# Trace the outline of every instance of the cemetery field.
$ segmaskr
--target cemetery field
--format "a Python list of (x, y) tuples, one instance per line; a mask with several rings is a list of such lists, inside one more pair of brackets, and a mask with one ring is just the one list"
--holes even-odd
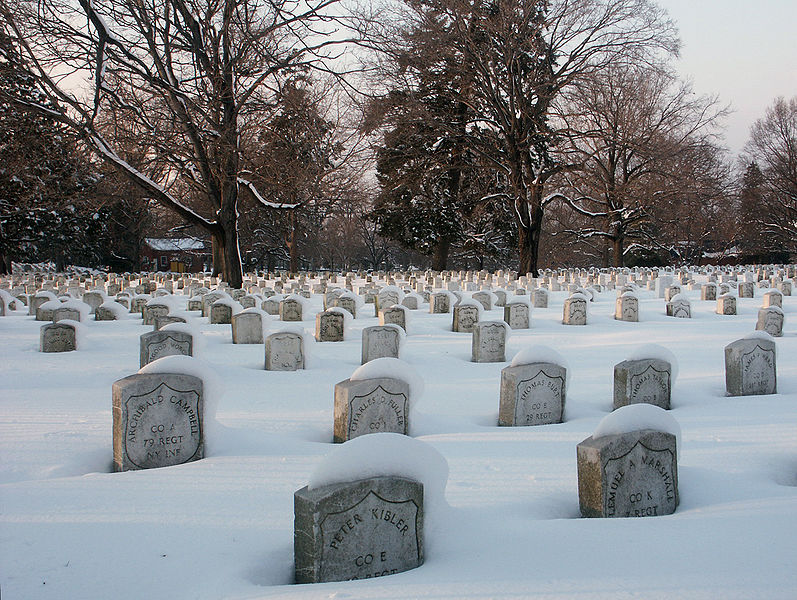
[[(20, 310), (0, 318), (0, 592), (3, 599), (151, 599), (470, 598), (621, 599), (626, 598), (795, 599), (797, 589), (797, 296), (783, 296), (784, 335), (775, 339), (777, 350), (777, 394), (726, 397), (724, 346), (754, 332), (763, 289), (753, 298), (737, 298), (737, 315), (718, 315), (716, 301), (700, 301), (700, 289), (683, 291), (691, 303), (691, 319), (665, 316), (665, 301), (649, 290), (639, 290), (639, 323), (614, 320), (616, 291), (601, 291), (589, 305), (587, 326), (562, 325), (565, 291), (551, 292), (548, 308), (532, 308), (530, 329), (513, 330), (507, 343), (507, 362), (471, 363), (471, 333), (452, 333), (452, 314), (430, 314), (428, 303), (409, 311), (408, 332), (400, 354), (425, 384), (409, 415), (409, 435), (433, 447), (449, 463), (444, 498), (426, 502), (425, 563), (415, 570), (370, 580), (294, 585), (294, 492), (306, 485), (317, 466), (333, 449), (333, 388), (360, 367), (362, 329), (379, 324), (371, 304), (361, 306), (357, 318), (346, 322), (345, 341), (308, 344), (306, 370), (265, 371), (263, 344), (232, 344), (230, 325), (210, 324), (207, 317), (193, 317), (204, 342), (194, 351), (216, 381), (205, 423), (205, 458), (180, 466), (113, 473), (112, 384), (139, 370), (139, 335), (152, 330), (136, 314), (117, 321), (86, 321), (77, 352), (39, 353), (40, 322)], [(649, 518), (586, 519), (580, 516), (575, 449), (613, 409), (613, 367), (640, 345), (651, 343), (666, 347), (679, 361), (670, 413), (681, 427), (678, 468), (680, 504), (674, 514)], [(500, 376), (514, 354), (537, 343), (552, 347), (566, 359), (570, 378), (563, 423), (526, 427), (498, 427)], [(312, 335), (323, 296), (313, 293), (300, 325)], [(502, 307), (483, 313), (482, 320), (502, 320)], [(401, 464), (402, 456), (385, 457), (385, 463)], [(176, 295), (185, 311), (189, 297)], [(270, 332), (282, 325), (274, 316)]]

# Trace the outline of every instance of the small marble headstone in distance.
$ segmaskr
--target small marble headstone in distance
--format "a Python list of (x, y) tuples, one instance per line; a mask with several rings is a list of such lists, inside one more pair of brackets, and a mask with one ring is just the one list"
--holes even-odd
[(630, 404), (643, 403), (651, 404), (666, 410), (670, 410), (671, 396), (671, 376), (672, 368), (669, 362), (660, 359), (651, 358), (647, 359), (628, 360), (618, 363), (614, 368), (614, 393), (613, 410)]
[(759, 309), (756, 327), (757, 330), (766, 332), (774, 337), (783, 337), (783, 332), (784, 320), (785, 316), (783, 310), (776, 306), (771, 306)]
[(204, 450), (203, 431), (204, 398), (202, 380), (191, 375), (172, 373), (134, 374), (113, 383), (113, 431), (114, 465), (116, 471), (122, 471), (153, 468), (176, 465), (202, 459)]
[(402, 572), (420, 566), (424, 561), (423, 540), (423, 521), (424, 517), (423, 486), (420, 482), (402, 477), (383, 476), (313, 488), (304, 487), (294, 494), (294, 555), (296, 583), (314, 583), (374, 578)]
[(501, 321), (481, 321), (474, 324), (472, 331), (472, 356), (471, 361), (479, 363), (498, 362), (502, 362), (506, 361), (505, 354), (507, 331), (507, 325)]
[[(362, 332), (362, 343), (361, 360), (362, 364), (378, 358), (388, 357), (399, 358), (399, 352), (401, 341), (401, 334), (397, 326), (383, 325), (378, 326), (365, 327)], [(382, 314), (386, 311), (379, 311)]]

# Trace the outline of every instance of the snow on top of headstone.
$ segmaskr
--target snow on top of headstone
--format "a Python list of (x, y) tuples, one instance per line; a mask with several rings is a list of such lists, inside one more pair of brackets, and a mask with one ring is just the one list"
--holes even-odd
[(232, 310), (232, 314), (238, 314), (244, 310), (241, 304), (228, 295), (225, 294), (224, 296), (216, 300), (211, 304), (216, 305), (222, 305), (229, 306)]
[(769, 294), (770, 295), (776, 295), (781, 296), (783, 295), (781, 291), (775, 288), (767, 288), (763, 295), (765, 295)]
[(192, 351), (194, 358), (203, 351), (206, 345), (206, 339), (202, 334), (200, 329), (196, 324), (195, 319), (191, 318), (184, 323), (177, 322), (168, 324), (161, 327), (160, 331), (177, 331), (186, 333), (192, 336)]
[(293, 300), (298, 302), (302, 307), (303, 317), (305, 316), (304, 313), (309, 309), (310, 305), (310, 301), (306, 298), (299, 294), (293, 293), (282, 298), (282, 300)]
[(355, 304), (358, 309), (362, 307), (365, 303), (364, 298), (357, 294), (349, 290), (344, 290), (337, 298), (350, 298), (355, 300)]
[(618, 435), (635, 431), (647, 429), (669, 433), (676, 437), (676, 449), (680, 451), (681, 428), (670, 412), (657, 406), (645, 403), (637, 403), (621, 407), (604, 417), (598, 424), (592, 435), (593, 439), (596, 439), (612, 435)]
[(524, 295), (519, 296), (515, 295), (511, 296), (508, 295), (506, 299), (506, 305), (515, 304), (523, 304), (527, 306), (531, 309), (532, 307), (531, 300), (530, 296)]
[(76, 351), (86, 347), (87, 333), (86, 335), (87, 329), (83, 324), (77, 321), (70, 319), (62, 319), (57, 322), (58, 325), (67, 325), (73, 328), (75, 332), (75, 345)]
[[(763, 330), (755, 330), (745, 335), (742, 339), (759, 339), (769, 341), (775, 343), (775, 338), (765, 331)], [(776, 349), (777, 351), (777, 344)]]
[(45, 297), (49, 299), (50, 300), (55, 300), (57, 299), (57, 295), (53, 292), (45, 290), (41, 290), (34, 295), (34, 297), (39, 298)]
[(565, 368), (566, 374), (565, 390), (568, 390), (571, 373), (568, 361), (556, 350), (546, 345), (537, 344), (523, 349), (514, 356), (509, 367), (513, 367), (536, 363), (553, 363)]
[(60, 303), (60, 306), (55, 308), (67, 308), (79, 311), (81, 322), (87, 319), (90, 313), (91, 309), (90, 305), (80, 300), (75, 299), (71, 299), (64, 302)]
[(311, 368), (315, 365), (314, 350), (316, 342), (315, 336), (310, 332), (297, 323), (286, 322), (278, 320), (274, 320), (272, 324), (273, 328), (269, 330), (268, 335), (286, 332), (302, 336), (304, 357), (304, 369), (306, 370)]
[(585, 293), (580, 291), (575, 291), (577, 292), (573, 292), (570, 296), (569, 299), (581, 299), (588, 302), (590, 300), (589, 299)]
[(622, 293), (620, 297), (623, 298), (635, 298), (639, 301), (639, 295), (634, 291), (627, 291), (623, 293)]
[(415, 292), (405, 293), (405, 298), (415, 298), (417, 301), (419, 306), (423, 304), (425, 302), (423, 296)]
[(460, 307), (465, 306), (475, 306), (478, 310), (478, 320), (481, 320), (484, 309), (483, 305), (477, 300), (475, 300), (471, 297), (463, 297), (456, 305)]
[(410, 389), (410, 404), (415, 404), (423, 394), (424, 384), (423, 380), (414, 368), (402, 360), (390, 357), (384, 357), (369, 361), (354, 371), (350, 377), (351, 381), (379, 378), (389, 378), (398, 379), (407, 383)]
[(261, 315), (261, 321), (264, 340), (268, 334), (268, 330), (271, 324), (274, 319), (274, 317), (263, 310), (257, 307), (250, 307), (243, 310), (236, 314), (249, 313), (253, 313)]
[(357, 437), (335, 447), (316, 467), (310, 477), (307, 487), (314, 489), (329, 485), (382, 476), (392, 476), (403, 477), (421, 482), (424, 487), (424, 511), (436, 510), (445, 503), (444, 495), (449, 473), (447, 460), (431, 445), (411, 437), (395, 433), (376, 433)]
[(678, 375), (679, 369), (677, 358), (669, 349), (657, 344), (644, 344), (633, 349), (631, 353), (627, 356), (627, 360), (656, 359), (664, 361), (669, 363), (671, 367), (671, 386), (674, 385)]
[(7, 307), (14, 310), (18, 309), (21, 302), (10, 293), (5, 290), (0, 290), (0, 296), (3, 300)]
[(101, 304), (99, 308), (107, 309), (114, 315), (117, 320), (129, 318), (130, 314), (128, 308), (118, 302), (114, 300), (107, 300)]
[(686, 294), (684, 293), (679, 293), (674, 295), (673, 295), (670, 301), (670, 303), (681, 303), (690, 304), (690, 302)]
[(219, 376), (210, 364), (201, 359), (190, 356), (178, 355), (171, 355), (152, 361), (139, 370), (138, 374), (153, 373), (174, 373), (191, 375), (203, 380), (204, 410), (203, 417), (207, 420), (214, 420), (219, 400), (223, 393), (223, 387)]
[(380, 288), (377, 295), (381, 294), (385, 292), (394, 292), (398, 294), (398, 298), (399, 304), (403, 299), (405, 294), (402, 289), (395, 285), (387, 285)]

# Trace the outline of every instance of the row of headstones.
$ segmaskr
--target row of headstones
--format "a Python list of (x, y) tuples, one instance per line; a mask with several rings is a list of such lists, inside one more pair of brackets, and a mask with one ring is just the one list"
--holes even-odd
[[(296, 584), (358, 579), (389, 575), (414, 568), (423, 563), (424, 487), (420, 481), (387, 473), (299, 490), (294, 494), (294, 559)], [(202, 379), (186, 374), (150, 373), (133, 375), (113, 384), (114, 462), (118, 471), (163, 467), (199, 460), (204, 457), (203, 388)], [(676, 437), (672, 433), (651, 429), (641, 429), (615, 435), (591, 436), (577, 445), (578, 489), (581, 514), (586, 517), (658, 516), (674, 513), (678, 503), (677, 454)], [(385, 403), (387, 414), (396, 414), (406, 394), (394, 394), (384, 389), (385, 380), (378, 380), (377, 402)], [(340, 395), (357, 398), (355, 388), (345, 388)], [(369, 418), (362, 412), (352, 416), (365, 424)]]

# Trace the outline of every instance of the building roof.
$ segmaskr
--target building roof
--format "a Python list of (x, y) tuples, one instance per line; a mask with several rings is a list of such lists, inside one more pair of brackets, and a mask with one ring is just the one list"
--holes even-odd
[(205, 250), (205, 242), (194, 238), (176, 238), (172, 239), (164, 238), (145, 238), (145, 243), (154, 250), (159, 251), (176, 251)]

